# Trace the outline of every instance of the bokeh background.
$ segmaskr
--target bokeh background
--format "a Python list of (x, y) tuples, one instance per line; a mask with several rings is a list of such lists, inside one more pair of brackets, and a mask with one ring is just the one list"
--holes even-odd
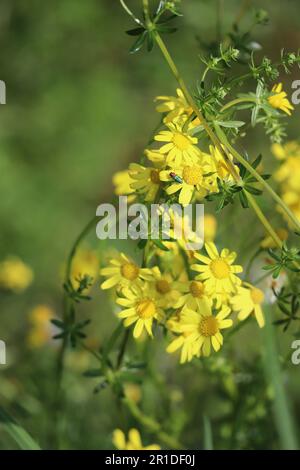
[[(132, 39), (123, 32), (133, 26), (117, 0), (54, 0), (50, 2), (12, 0), (2, 0), (0, 4), (0, 79), (5, 81), (7, 89), (7, 105), (0, 105), (0, 262), (12, 280), (0, 290), (0, 338), (7, 344), (7, 366), (0, 365), (0, 405), (8, 409), (44, 448), (96, 449), (111, 448), (111, 433), (117, 426), (126, 429), (137, 424), (126, 413), (120, 411), (109, 389), (93, 393), (99, 379), (83, 377), (84, 372), (96, 364), (87, 353), (76, 351), (68, 353), (63, 385), (67, 398), (58, 422), (59, 432), (54, 425), (53, 395), (58, 342), (50, 340), (52, 331), (44, 330), (45, 321), (62, 314), (62, 274), (67, 253), (80, 230), (95, 213), (97, 204), (111, 201), (113, 192), (112, 173), (126, 168), (129, 162), (139, 159), (158, 118), (153, 100), (156, 95), (173, 94), (177, 86), (158, 51), (128, 55)], [(271, 417), (272, 392), (263, 377), (260, 355), (263, 340), (257, 328), (250, 325), (238, 338), (237, 343), (214, 373), (200, 366), (188, 365), (178, 369), (176, 362), (163, 352), (163, 346), (152, 345), (149, 353), (152, 366), (142, 378), (142, 384), (128, 384), (128, 390), (150, 415), (154, 414), (161, 422), (172, 415), (169, 426), (182, 432), (184, 442), (191, 448), (201, 448), (203, 441), (203, 415), (210, 415), (216, 448), (279, 448), (278, 434)], [(199, 58), (201, 41), (207, 43), (215, 39), (216, 0), (183, 0), (184, 19), (179, 20), (180, 31), (166, 39), (186, 80), (193, 87), (203, 68)], [(296, 51), (299, 44), (299, 2), (295, 0), (252, 1), (252, 5), (269, 10), (271, 23), (255, 30), (255, 37), (264, 47), (264, 52), (276, 60), (282, 47)], [(218, 220), (222, 244), (240, 251), (240, 261), (247, 261), (250, 246), (263, 234), (253, 215), (228, 207)], [(101, 292), (96, 278), (91, 301), (79, 307), (82, 318), (92, 318), (92, 325), (88, 328), (90, 342), (100, 346), (116, 325), (109, 298)], [(86, 265), (96, 277), (99, 263), (107, 254), (108, 244), (98, 242), (92, 232), (79, 255), (78, 272)], [(300, 420), (299, 369), (289, 363), (284, 376), (296, 424)], [(267, 170), (275, 164), (270, 153), (270, 144), (261, 131), (256, 130), (244, 145), (253, 156), (263, 151)], [(224, 32), (231, 27), (241, 2), (237, 0), (225, 0), (222, 20)], [(289, 138), (298, 138), (299, 112), (297, 108), (289, 124)], [(0, 449), (13, 449), (17, 444), (0, 429)], [(282, 357), (288, 356), (292, 333), (281, 340)], [(281, 77), (289, 94), (292, 80), (300, 77), (296, 70), (292, 75)], [(132, 355), (143, 353), (143, 345), (131, 346)], [(134, 246), (123, 242), (121, 250), (134, 252)], [(145, 442), (155, 441), (154, 437), (141, 430)], [(162, 378), (168, 383), (167, 391), (163, 392), (160, 385)], [(140, 2), (133, 0), (129, 4), (139, 12)], [(243, 22), (251, 23), (251, 7)]]

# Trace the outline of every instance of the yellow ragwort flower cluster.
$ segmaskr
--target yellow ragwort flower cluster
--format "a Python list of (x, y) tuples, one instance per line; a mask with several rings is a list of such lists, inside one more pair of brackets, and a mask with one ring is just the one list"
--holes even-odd
[[(211, 215), (205, 215), (204, 248), (199, 251), (192, 251), (187, 248), (187, 242), (195, 239), (195, 233), (185, 229), (182, 238), (173, 237), (174, 223), (177, 217), (181, 217), (184, 227), (189, 227), (189, 219), (170, 211), (170, 240), (161, 240), (160, 246), (149, 240), (147, 244), (147, 257), (141, 265), (123, 253), (117, 253), (99, 273), (105, 278), (101, 285), (103, 290), (114, 289), (116, 302), (119, 307), (117, 315), (123, 321), (124, 327), (132, 327), (134, 339), (146, 336), (153, 337), (160, 326), (168, 333), (169, 343), (166, 350), (169, 354), (180, 350), (180, 363), (191, 361), (194, 357), (209, 356), (212, 350), (219, 351), (223, 343), (222, 330), (229, 328), (234, 324), (231, 315), (235, 312), (239, 320), (244, 320), (250, 315), (254, 315), (260, 327), (264, 326), (264, 318), (261, 306), (264, 300), (264, 293), (259, 289), (242, 280), (239, 275), (243, 270), (240, 265), (235, 264), (237, 254), (226, 248), (219, 251), (214, 243), (217, 227), (215, 218)], [(159, 96), (157, 111), (165, 114), (163, 120), (164, 127), (154, 136), (153, 147), (144, 150), (148, 164), (132, 163), (126, 171), (115, 174), (114, 181), (117, 195), (130, 195), (131, 200), (136, 199), (145, 202), (175, 201), (183, 206), (202, 199), (209, 194), (218, 192), (219, 181), (234, 185), (234, 179), (220, 151), (211, 145), (206, 152), (200, 149), (198, 139), (193, 131), (202, 124), (194, 116), (181, 91), (177, 89), (177, 97)], [(232, 163), (238, 173), (238, 168)]]

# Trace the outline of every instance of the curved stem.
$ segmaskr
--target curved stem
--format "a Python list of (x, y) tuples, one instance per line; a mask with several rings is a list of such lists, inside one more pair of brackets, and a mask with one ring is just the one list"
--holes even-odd
[(69, 253), (67, 260), (65, 279), (66, 281), (70, 281), (72, 266), (73, 259), (79, 246), (83, 240), (94, 226), (99, 217), (95, 216), (94, 216), (88, 223), (81, 232), (76, 239)]
[(256, 103), (256, 98), (252, 98), (248, 97), (250, 98), (238, 98), (231, 101), (225, 105), (221, 108), (221, 112), (222, 112), (230, 108), (231, 107), (244, 102), (251, 102)]
[(126, 4), (124, 0), (120, 0), (120, 3), (121, 5), (128, 14), (132, 17), (134, 21), (142, 27), (144, 27), (144, 25), (133, 13)]

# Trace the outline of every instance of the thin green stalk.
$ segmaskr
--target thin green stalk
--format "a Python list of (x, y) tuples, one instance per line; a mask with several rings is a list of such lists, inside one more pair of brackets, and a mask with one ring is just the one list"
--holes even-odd
[(288, 399), (283, 381), (282, 373), (279, 362), (277, 343), (274, 325), (272, 323), (272, 312), (270, 307), (265, 309), (266, 324), (262, 331), (262, 335), (264, 355), (264, 363), (266, 378), (273, 388), (274, 396), (274, 417), (280, 442), (281, 449), (286, 450), (298, 450), (298, 446), (292, 417), (289, 406)]
[(130, 15), (128, 16), (131, 16), (136, 23), (143, 27), (144, 27), (143, 23), (137, 18), (129, 8), (124, 1), (125, 0), (120, 0), (120, 2), (125, 11)]
[(204, 450), (213, 450), (213, 439), (211, 422), (207, 415), (204, 415), (203, 418), (204, 438)]
[(164, 431), (162, 429), (160, 424), (152, 418), (144, 414), (137, 406), (134, 402), (125, 397), (122, 401), (123, 403), (130, 412), (135, 419), (150, 432), (155, 434), (159, 440), (161, 442), (166, 445), (167, 448), (171, 450), (184, 450), (185, 448), (181, 443)]
[(250, 98), (238, 98), (233, 100), (229, 102), (221, 108), (221, 112), (222, 112), (230, 108), (231, 107), (244, 102), (252, 102), (256, 103), (256, 98), (252, 98), (248, 97)]

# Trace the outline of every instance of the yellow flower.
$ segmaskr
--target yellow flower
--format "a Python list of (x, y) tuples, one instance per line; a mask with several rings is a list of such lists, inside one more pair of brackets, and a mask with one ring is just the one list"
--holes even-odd
[(209, 242), (214, 241), (215, 237), (216, 237), (217, 225), (217, 220), (213, 215), (209, 214), (205, 214), (204, 217), (204, 238), (205, 242)]
[(115, 447), (119, 450), (160, 450), (160, 448), (157, 444), (153, 444), (148, 446), (143, 446), (140, 435), (139, 431), (133, 428), (128, 431), (128, 441), (127, 441), (124, 433), (120, 429), (116, 429), (113, 434), (113, 443)]
[(265, 325), (265, 321), (263, 313), (261, 306), (264, 300), (264, 295), (263, 291), (249, 284), (243, 284), (248, 287), (239, 287), (236, 294), (231, 300), (232, 308), (239, 313), (237, 318), (241, 321), (245, 320), (249, 315), (254, 314), (258, 324), (261, 329)]
[(52, 309), (45, 305), (38, 305), (30, 312), (29, 317), (30, 329), (27, 336), (27, 343), (30, 348), (39, 348), (50, 341), (52, 336), (52, 328), (50, 320), (56, 316)]
[(206, 302), (212, 304), (212, 298), (207, 294), (206, 287), (204, 283), (200, 281), (193, 280), (183, 284), (182, 288), (183, 292), (177, 301), (173, 305), (174, 308), (181, 308), (186, 306), (193, 310), (196, 310), (201, 302)]
[(170, 272), (161, 273), (160, 269), (157, 267), (153, 267), (153, 275), (154, 279), (153, 286), (155, 293), (156, 298), (160, 300), (160, 305), (165, 309), (171, 308), (180, 296), (180, 291), (182, 288), (182, 284), (176, 281)]
[(283, 192), (290, 191), (295, 191), (300, 193), (300, 156), (296, 157), (297, 156), (291, 156), (286, 159), (279, 168), (274, 174), (274, 179), (281, 184), (281, 189)]
[(133, 334), (134, 338), (139, 338), (145, 329), (149, 336), (153, 337), (152, 330), (153, 321), (162, 319), (164, 315), (162, 308), (162, 302), (156, 298), (156, 296), (152, 289), (145, 283), (144, 284), (129, 288), (123, 288), (122, 293), (123, 297), (118, 297), (117, 304), (126, 308), (118, 314), (119, 319), (124, 319), (123, 323), (125, 327), (128, 327), (135, 323)]
[(141, 386), (133, 383), (132, 383), (129, 382), (124, 384), (124, 393), (127, 398), (135, 403), (139, 403), (141, 401), (142, 397), (142, 391)]
[[(281, 198), (298, 220), (300, 220), (300, 193), (293, 191), (288, 191), (281, 194)], [(294, 226), (290, 219), (283, 210), (280, 206), (277, 206), (278, 212), (280, 212), (290, 228), (293, 229)]]
[[(207, 163), (203, 163), (199, 161), (196, 163), (190, 164), (186, 164), (171, 170), (164, 170), (160, 172), (160, 177), (162, 181), (172, 183), (166, 188), (166, 192), (169, 196), (179, 191), (179, 203), (185, 206), (189, 204), (193, 198), (194, 194), (201, 198), (205, 197), (211, 191), (210, 180), (206, 178), (206, 175), (211, 173), (211, 166)], [(180, 178), (180, 182), (174, 181), (174, 175)]]
[(94, 279), (97, 277), (99, 266), (99, 260), (97, 254), (93, 250), (87, 249), (80, 249), (76, 254), (73, 260), (72, 266), (71, 277), (72, 284), (76, 287), (79, 286), (79, 280), (85, 275), (87, 275)]
[(144, 153), (148, 160), (152, 162), (156, 167), (160, 167), (161, 168), (165, 166), (166, 162), (165, 156), (158, 150), (154, 150), (146, 149), (144, 152)]
[(182, 122), (174, 121), (172, 123), (168, 123), (167, 126), (169, 130), (163, 130), (153, 138), (159, 142), (166, 142), (163, 146), (159, 148), (160, 153), (166, 155), (166, 163), (169, 165), (174, 165), (179, 166), (183, 163), (189, 165), (196, 163), (201, 153), (200, 149), (196, 146), (198, 142), (198, 138), (193, 137), (183, 130)]
[[(261, 241), (260, 245), (263, 249), (272, 248), (273, 248), (277, 247), (276, 243), (270, 235), (268, 235)], [(281, 241), (286, 241), (288, 237), (288, 231), (283, 228), (279, 228), (276, 232)]]
[(227, 249), (223, 249), (220, 254), (213, 242), (205, 243), (205, 247), (208, 257), (197, 253), (194, 254), (195, 258), (204, 264), (196, 264), (192, 265), (192, 269), (200, 273), (196, 278), (205, 282), (208, 292), (215, 294), (230, 293), (235, 292), (237, 286), (241, 285), (241, 281), (235, 274), (242, 272), (243, 268), (238, 265), (233, 265), (237, 255), (235, 252), (231, 252)]
[(100, 270), (101, 275), (108, 278), (102, 283), (100, 287), (104, 290), (109, 289), (115, 287), (121, 288), (130, 286), (134, 286), (142, 280), (152, 280), (152, 273), (151, 269), (145, 268), (141, 268), (133, 261), (123, 253), (120, 253), (113, 257), (109, 263), (111, 265)]
[(299, 158), (300, 156), (300, 146), (298, 142), (294, 141), (289, 141), (291, 142), (288, 142), (283, 145), (276, 143), (272, 144), (271, 149), (272, 152), (275, 157), (279, 160), (285, 160), (290, 157), (295, 157)]
[(132, 163), (129, 167), (129, 174), (133, 181), (134, 182), (130, 184), (131, 188), (138, 192), (138, 193), (145, 194), (145, 201), (150, 202), (154, 201), (159, 190), (161, 185), (159, 169), (151, 167), (145, 167), (136, 163)]
[(211, 344), (215, 352), (219, 350), (223, 343), (223, 337), (220, 330), (231, 327), (233, 322), (227, 318), (230, 313), (230, 308), (224, 305), (215, 317), (212, 312), (211, 307), (208, 303), (202, 303), (197, 312), (185, 307), (181, 313), (178, 329), (182, 334), (171, 342), (167, 348), (167, 352), (172, 353), (184, 347), (185, 352), (182, 351), (180, 362), (190, 361), (193, 357), (202, 355), (209, 356), (211, 352)]
[(114, 174), (113, 179), (113, 184), (115, 187), (115, 194), (119, 196), (129, 196), (128, 198), (128, 202), (133, 202), (136, 197), (133, 193), (135, 192), (131, 185), (134, 181), (130, 176), (129, 174), (129, 170), (123, 170), (125, 171), (120, 171)]
[(22, 260), (16, 257), (10, 257), (0, 263), (0, 288), (1, 288), (17, 292), (18, 293), (24, 291), (31, 283), (33, 279), (33, 273), (30, 267), (24, 264)]
[(291, 110), (295, 109), (294, 108), (289, 101), (287, 97), (287, 95), (283, 90), (282, 83), (281, 83), (274, 85), (272, 89), (273, 94), (272, 95), (268, 97), (268, 101), (271, 106), (276, 109), (279, 109), (285, 112), (286, 114), (291, 115)]
[[(230, 168), (226, 162), (223, 156), (217, 147), (210, 145), (209, 148), (211, 157), (214, 164), (214, 170), (216, 173), (217, 177), (223, 181), (235, 183), (235, 180), (230, 170)], [(239, 169), (237, 165), (233, 165), (237, 174), (239, 173)], [(231, 155), (230, 154), (229, 158), (232, 163), (233, 161), (233, 156)]]
[(181, 89), (177, 88), (176, 92), (178, 97), (168, 96), (160, 96), (156, 97), (156, 101), (161, 101), (162, 103), (157, 106), (156, 110), (161, 113), (167, 113), (165, 118), (163, 122), (168, 123), (175, 119), (183, 114), (190, 116), (193, 111), (191, 107), (188, 103)]

